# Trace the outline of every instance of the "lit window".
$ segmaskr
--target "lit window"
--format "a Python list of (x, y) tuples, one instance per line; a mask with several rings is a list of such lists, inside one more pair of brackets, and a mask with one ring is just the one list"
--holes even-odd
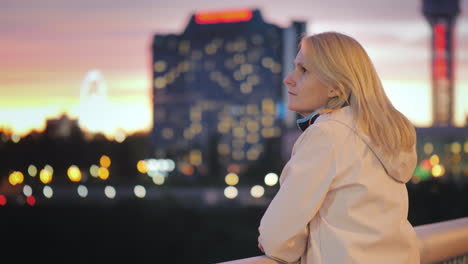
[(155, 62), (154, 67), (154, 71), (157, 72), (162, 72), (166, 70), (167, 65), (165, 61), (160, 61), (162, 60)]
[(262, 66), (266, 68), (271, 68), (273, 67), (274, 63), (272, 59), (273, 58), (268, 57), (264, 57), (262, 60)]
[(234, 63), (238, 64), (242, 64), (245, 63), (245, 56), (242, 54), (239, 53), (235, 55), (233, 59), (234, 59)]
[(225, 144), (218, 144), (218, 153), (222, 155), (228, 155), (230, 153), (230, 149), (229, 145)]
[(166, 85), (166, 81), (164, 77), (157, 77), (156, 79), (155, 77), (154, 83), (154, 87), (158, 89), (164, 88)]
[(168, 139), (169, 139), (173, 138), (174, 134), (174, 133), (172, 128), (166, 128), (162, 129), (162, 134), (163, 138)]
[(433, 152), (434, 148), (432, 143), (429, 142), (424, 145), (424, 150), (425, 154), (429, 155)]
[(253, 89), (252, 90), (252, 86), (247, 83), (242, 83), (240, 86), (240, 90), (243, 94), (247, 94), (251, 93)]
[(247, 75), (253, 72), (253, 68), (251, 64), (242, 64), (240, 68), (242, 74)]

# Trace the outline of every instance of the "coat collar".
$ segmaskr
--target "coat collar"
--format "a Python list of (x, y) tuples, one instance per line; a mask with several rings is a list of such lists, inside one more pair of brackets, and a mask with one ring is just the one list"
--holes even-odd
[(297, 126), (302, 132), (306, 130), (307, 128), (308, 127), (314, 123), (316, 119), (320, 116), (320, 111), (325, 107), (321, 107), (309, 115), (300, 119), (296, 120)]
[[(321, 107), (306, 117), (296, 120), (297, 126), (302, 132), (304, 131), (317, 120), (318, 117), (322, 115), (321, 114), (320, 112), (326, 107)], [(346, 102), (341, 108), (349, 106), (348, 102), (347, 104)]]

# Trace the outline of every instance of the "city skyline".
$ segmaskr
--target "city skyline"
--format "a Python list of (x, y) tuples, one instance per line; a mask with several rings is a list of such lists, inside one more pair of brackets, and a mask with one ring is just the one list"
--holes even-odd
[[(0, 127), (11, 127), (16, 133), (25, 134), (31, 130), (43, 128), (47, 117), (53, 118), (64, 112), (73, 117), (77, 117), (80, 87), (88, 72), (95, 69), (100, 71), (108, 89), (109, 108), (102, 110), (102, 117), (110, 119), (107, 134), (112, 134), (119, 126), (129, 133), (141, 130), (150, 130), (152, 125), (151, 92), (151, 59), (150, 44), (154, 34), (180, 33), (187, 24), (192, 14), (198, 10), (236, 8), (259, 8), (268, 22), (286, 26), (293, 20), (306, 21), (309, 34), (332, 30), (349, 34), (362, 43), (376, 66), (388, 95), (396, 107), (410, 118), (417, 126), (429, 126), (431, 117), (430, 46), (430, 29), (421, 12), (419, 1), (408, 3), (404, 1), (374, 3), (366, 1), (363, 9), (338, 0), (332, 1), (325, 6), (304, 1), (293, 1), (291, 5), (261, 1), (238, 1), (235, 5), (221, 2), (203, 1), (197, 4), (186, 1), (175, 1), (172, 6), (164, 6), (158, 1), (142, 1), (135, 7), (124, 1), (102, 1), (98, 3), (88, 1), (64, 3), (60, 1), (49, 0), (40, 4), (23, 1), (6, 1), (1, 4), (0, 30), (2, 37), (0, 56), (5, 59), (0, 65), (2, 72), (0, 79)], [(468, 2), (461, 1), (461, 13), (456, 20), (455, 120), (461, 126), (468, 111), (466, 104), (468, 100), (468, 71), (468, 20), (464, 12)]]

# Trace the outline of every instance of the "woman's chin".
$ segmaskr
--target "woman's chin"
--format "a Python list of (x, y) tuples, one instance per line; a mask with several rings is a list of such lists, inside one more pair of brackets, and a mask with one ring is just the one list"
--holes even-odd
[(288, 104), (287, 107), (287, 109), (294, 112), (298, 112), (300, 110), (296, 107), (293, 106), (295, 105), (292, 105)]

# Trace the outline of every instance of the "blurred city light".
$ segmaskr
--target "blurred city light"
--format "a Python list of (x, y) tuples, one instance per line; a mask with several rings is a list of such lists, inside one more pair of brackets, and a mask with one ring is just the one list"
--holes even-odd
[(0, 206), (5, 206), (7, 203), (7, 199), (5, 195), (1, 194), (0, 195)]
[(435, 177), (440, 177), (444, 175), (445, 171), (445, 169), (443, 165), (440, 165), (439, 164), (435, 165), (432, 169), (432, 175)]
[(14, 143), (18, 143), (20, 141), (21, 137), (19, 135), (15, 134), (14, 133), (11, 137), (11, 139)]
[(191, 164), (195, 166), (198, 166), (202, 164), (202, 154), (200, 150), (192, 150), (190, 153), (189, 159)]
[(225, 176), (225, 180), (226, 184), (231, 185), (229, 186), (233, 186), (237, 184), (238, 184), (239, 180), (239, 178), (237, 174), (233, 173), (229, 173)]
[(35, 197), (31, 195), (32, 196), (27, 196), (26, 201), (28, 205), (33, 206), (34, 206), (36, 202), (36, 198)]
[(429, 142), (425, 144), (424, 147), (424, 153), (428, 155), (429, 155), (433, 152), (434, 148), (432, 143)]
[(88, 196), (88, 189), (87, 187), (83, 185), (79, 185), (77, 188), (77, 192), (80, 197), (84, 198)]
[(24, 180), (24, 176), (22, 172), (18, 171), (13, 171), (9, 176), (9, 183), (13, 186), (17, 185), (18, 184), (22, 184)]
[(103, 180), (107, 180), (109, 177), (109, 173), (108, 169), (104, 167), (100, 167), (98, 170), (98, 174), (99, 178)]
[(67, 174), (69, 178), (72, 182), (77, 182), (81, 181), (82, 177), (82, 175), (80, 169), (75, 165), (73, 165), (69, 167), (67, 171)]
[(146, 190), (144, 186), (140, 185), (136, 185), (134, 188), (134, 193), (136, 197), (140, 198), (144, 198), (146, 195)]
[(264, 180), (265, 184), (269, 186), (273, 186), (277, 184), (278, 180), (278, 175), (275, 173), (269, 173), (265, 176)]
[(31, 186), (27, 185), (24, 185), (23, 188), (23, 194), (26, 196), (31, 196), (32, 194), (32, 190)]
[(137, 169), (140, 173), (144, 173), (143, 174), (148, 172), (147, 165), (145, 160), (141, 160), (139, 161), (138, 161), (137, 165)]
[(53, 167), (51, 165), (47, 164), (44, 166), (44, 169), (48, 171), (52, 176), (54, 172), (54, 171)]
[(114, 199), (116, 195), (116, 189), (114, 187), (110, 186), (106, 186), (104, 190), (105, 196), (110, 199)]
[(422, 169), (427, 170), (431, 170), (432, 166), (430, 160), (426, 159), (421, 161), (421, 165)]
[(45, 168), (40, 171), (40, 175), (39, 176), (40, 180), (43, 184), (47, 184), (51, 182), (53, 177), (51, 170)]
[(115, 133), (114, 137), (115, 141), (119, 142), (117, 143), (123, 143), (121, 142), (125, 141), (126, 137), (125, 133), (121, 130), (117, 130)]
[(252, 196), (253, 197), (255, 198), (259, 198), (263, 196), (265, 191), (264, 187), (259, 185), (256, 185), (251, 188), (250, 192)]
[(91, 165), (89, 170), (91, 175), (91, 176), (96, 178), (99, 177), (99, 166), (94, 164), (92, 165)]
[(154, 183), (158, 185), (160, 185), (164, 184), (165, 180), (165, 176), (161, 174), (158, 173), (152, 177)]
[(452, 153), (456, 153), (457, 154), (461, 152), (462, 148), (461, 144), (459, 142), (455, 142), (451, 144), (450, 149)]
[(35, 177), (36, 176), (38, 171), (36, 166), (31, 164), (31, 165), (28, 166), (28, 172), (31, 177)]
[(53, 190), (50, 186), (46, 185), (43, 188), (43, 195), (47, 198), (52, 198), (53, 194)]
[(238, 191), (236, 187), (232, 186), (229, 186), (224, 189), (224, 193), (225, 197), (227, 197), (229, 199), (233, 199), (237, 197), (238, 193)]
[(439, 164), (440, 160), (439, 161), (439, 156), (435, 154), (430, 157), (430, 162), (431, 166), (435, 166), (435, 165)]
[(100, 159), (100, 165), (105, 168), (109, 168), (111, 164), (111, 160), (109, 156), (105, 155), (102, 155)]
[(249, 21), (252, 17), (252, 11), (249, 9), (234, 9), (232, 10), (221, 11), (201, 12), (197, 12), (195, 15), (195, 19), (196, 23), (201, 24), (212, 24), (223, 23), (242, 22)]

